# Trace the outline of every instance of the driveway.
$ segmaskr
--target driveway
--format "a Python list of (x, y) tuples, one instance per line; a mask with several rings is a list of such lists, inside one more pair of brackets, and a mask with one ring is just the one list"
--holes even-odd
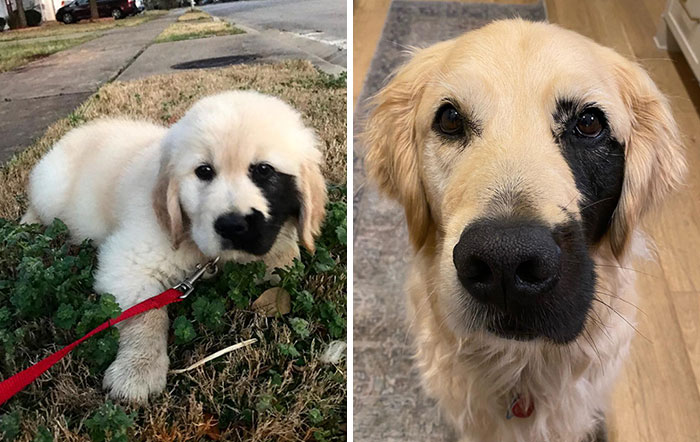
[(316, 41), (346, 49), (347, 44), (346, 35), (346, 0), (252, 0), (248, 1), (213, 4), (200, 7), (205, 11), (213, 15), (260, 30), (277, 30), (294, 33)]

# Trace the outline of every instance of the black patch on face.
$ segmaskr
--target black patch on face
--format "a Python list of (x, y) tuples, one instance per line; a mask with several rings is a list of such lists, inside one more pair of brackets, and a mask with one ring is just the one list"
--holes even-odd
[[(613, 137), (605, 114), (593, 103), (583, 103), (570, 99), (558, 99), (553, 117), (555, 124), (553, 134), (573, 174), (577, 188), (584, 198), (579, 207), (583, 220), (586, 238), (590, 244), (596, 243), (604, 236), (608, 229), (621, 194), (625, 168), (624, 145)], [(600, 134), (594, 137), (585, 136), (577, 128), (579, 118), (587, 112), (597, 117), (603, 127)]]
[(583, 329), (595, 292), (596, 276), (581, 223), (573, 219), (551, 230), (543, 223), (537, 220), (524, 218), (507, 218), (503, 219), (481, 219), (467, 226), (453, 252), (453, 257), (459, 280), (473, 299), (477, 301), (477, 316), (485, 319), (485, 326), (491, 333), (507, 339), (524, 340), (544, 338), (555, 343), (564, 344), (576, 339)]
[(270, 166), (261, 173), (258, 163), (250, 166), (249, 177), (261, 191), (268, 203), (269, 215), (267, 220), (260, 211), (255, 210), (250, 214), (245, 216), (247, 227), (246, 231), (233, 234), (220, 234), (223, 238), (222, 242), (225, 249), (236, 249), (260, 256), (266, 254), (274, 244), (281, 228), (290, 218), (298, 218), (301, 210), (301, 200), (295, 177), (275, 170)]

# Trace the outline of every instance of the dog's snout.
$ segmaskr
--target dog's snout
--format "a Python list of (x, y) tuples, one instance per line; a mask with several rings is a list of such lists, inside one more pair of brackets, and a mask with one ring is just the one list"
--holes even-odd
[(228, 213), (217, 218), (214, 224), (215, 231), (224, 238), (229, 239), (233, 239), (247, 233), (249, 228), (249, 224), (246, 216), (236, 213)]
[(507, 311), (515, 306), (524, 307), (535, 305), (543, 301), (543, 295), (552, 290), (559, 280), (561, 259), (561, 250), (555, 241), (551, 231), (546, 227), (535, 223), (488, 220), (478, 222), (466, 228), (453, 251), (453, 259), (460, 282), (474, 298), (484, 303), (490, 304), (502, 311)]

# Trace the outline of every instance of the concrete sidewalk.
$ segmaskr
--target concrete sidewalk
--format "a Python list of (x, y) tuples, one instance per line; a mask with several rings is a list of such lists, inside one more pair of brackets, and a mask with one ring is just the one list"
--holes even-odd
[(28, 146), (34, 139), (42, 134), (51, 123), (70, 114), (74, 108), (103, 84), (114, 79), (135, 60), (163, 29), (176, 20), (178, 13), (171, 13), (135, 27), (116, 28), (95, 39), (70, 49), (62, 51), (14, 70), (0, 74), (0, 151), (0, 162), (4, 162), (13, 154)]

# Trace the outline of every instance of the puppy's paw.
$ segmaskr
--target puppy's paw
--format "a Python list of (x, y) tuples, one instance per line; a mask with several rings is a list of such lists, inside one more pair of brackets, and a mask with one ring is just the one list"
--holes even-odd
[(169, 362), (167, 355), (163, 356), (151, 359), (119, 357), (112, 363), (106, 371), (103, 383), (103, 388), (109, 391), (109, 396), (113, 398), (138, 403), (147, 403), (149, 396), (161, 393), (166, 387), (166, 378)]

